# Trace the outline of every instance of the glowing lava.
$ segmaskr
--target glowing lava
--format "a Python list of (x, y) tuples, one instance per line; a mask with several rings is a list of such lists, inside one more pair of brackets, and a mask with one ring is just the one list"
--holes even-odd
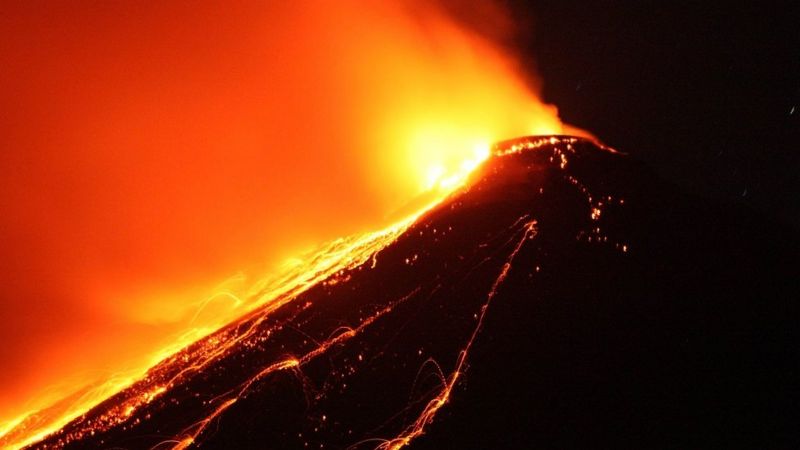
[(99, 421), (110, 427), (154, 401), (183, 371), (161, 375), (144, 390), (125, 391), (153, 368), (185, 356), (190, 373), (225, 352), (225, 346), (202, 338), (255, 311), (267, 314), (321, 281), (337, 283), (337, 274), (364, 263), (404, 231), (423, 212), (459, 186), (489, 155), (488, 143), (505, 136), (563, 132), (555, 108), (542, 102), (517, 70), (514, 58), (428, 2), (318, 2), (220, 7), (209, 5), (165, 5), (155, 8), (109, 5), (43, 11), (34, 4), (20, 4), (0, 20), (1, 99), (10, 101), (9, 126), (4, 128), (0, 166), (6, 169), (0, 183), (0, 242), (3, 246), (0, 354), (5, 369), (0, 375), (0, 446), (14, 448), (40, 439), (117, 393), (128, 392), (119, 407)]
[[(389, 337), (372, 328), (385, 317), (411, 302), (417, 303), (437, 294), (442, 282), (437, 280), (440, 275), (419, 268), (432, 279), (425, 281), (419, 276), (403, 279), (396, 263), (412, 268), (423, 263), (418, 252), (406, 255), (386, 254), (401, 237), (429, 235), (435, 244), (453, 232), (452, 226), (441, 230), (431, 227), (434, 219), (427, 216), (414, 215), (384, 230), (335, 241), (299, 262), (277, 280), (261, 282), (249, 297), (237, 298), (236, 302), (252, 311), (219, 331), (167, 357), (129, 387), (118, 392), (107, 392), (106, 400), (87, 413), (93, 402), (72, 402), (69, 407), (57, 406), (52, 411), (44, 410), (38, 417), (53, 417), (50, 422), (25, 419), (3, 437), (3, 446), (14, 447), (37, 441), (52, 431), (60, 430), (47, 440), (50, 447), (61, 448), (112, 432), (144, 426), (151, 416), (149, 410), (201, 401), (191, 411), (200, 418), (175, 433), (173, 438), (160, 441), (156, 448), (185, 448), (201, 440), (210, 426), (249, 396), (276, 382), (275, 376), (287, 372), (300, 381), (312, 375), (323, 356), (330, 358), (346, 349), (358, 352), (355, 360), (362, 361), (370, 340), (363, 335)], [(439, 368), (441, 385), (424, 396), (424, 404), (414, 418), (402, 423), (396, 436), (358, 442), (355, 446), (373, 444), (381, 449), (399, 449), (421, 435), (450, 397), (465, 370), (470, 351), (492, 303), (525, 243), (535, 238), (538, 231), (537, 220), (529, 214), (522, 214), (495, 236), (477, 247), (490, 256), (463, 260), (463, 267), (450, 275), (455, 279), (467, 277), (480, 270), (496, 271), (487, 284), (474, 292), (479, 295), (485, 289), (485, 297), (476, 299), (475, 321), (458, 351), (456, 361), (447, 375)], [(514, 144), (496, 146), (492, 154), (502, 157), (546, 147), (552, 150), (550, 163), (565, 172), (576, 138), (517, 139)], [(243, 366), (251, 368), (254, 361), (264, 360), (264, 365), (248, 376), (224, 375), (216, 382), (203, 385), (221, 390), (211, 397), (187, 389), (191, 384), (220, 370), (251, 351), (269, 356), (247, 356)], [(564, 172), (567, 181), (585, 200), (591, 216), (587, 221), (598, 234), (603, 200), (596, 200), (586, 188)], [(383, 295), (397, 295), (377, 310), (361, 280), (369, 275), (373, 271)], [(361, 304), (361, 308), (346, 311), (318, 297), (339, 292)], [(341, 324), (321, 339), (312, 337), (314, 326), (308, 324), (314, 318), (326, 325), (332, 320)], [(385, 276), (398, 277), (397, 294), (380, 282)], [(315, 310), (328, 307), (348, 318), (335, 319)], [(328, 374), (338, 380), (337, 370), (352, 374), (356, 370), (344, 364)], [(294, 346), (285, 346), (287, 337), (299, 333), (303, 340)], [(336, 381), (329, 389), (345, 389), (346, 381)], [(445, 211), (459, 206), (461, 197), (455, 197)], [(324, 400), (324, 392), (304, 394)], [(76, 419), (64, 428), (60, 427), (70, 419)], [(468, 237), (475, 230), (462, 230)]]

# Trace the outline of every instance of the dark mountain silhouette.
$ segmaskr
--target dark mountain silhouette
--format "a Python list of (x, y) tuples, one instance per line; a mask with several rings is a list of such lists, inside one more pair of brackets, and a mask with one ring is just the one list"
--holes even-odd
[(273, 312), (257, 311), (155, 367), (147, 378), (110, 399), (34, 447), (141, 449), (182, 447), (299, 449), (426, 448), (437, 449), (617, 448), (792, 447), (800, 442), (795, 420), (798, 415), (798, 248), (794, 230), (752, 213), (683, 194), (628, 157), (578, 138), (546, 137), (508, 141), (495, 145), (496, 154), (475, 174), (473, 182), (421, 218), (371, 260), (316, 285)]

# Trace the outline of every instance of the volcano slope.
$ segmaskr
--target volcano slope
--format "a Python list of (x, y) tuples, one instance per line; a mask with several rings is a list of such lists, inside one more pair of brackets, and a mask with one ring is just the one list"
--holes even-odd
[(33, 447), (62, 448), (229, 448), (322, 449), (413, 448), (712, 447), (783, 447), (798, 443), (797, 330), (797, 246), (792, 231), (749, 212), (684, 195), (629, 158), (580, 139), (565, 137), (531, 137), (496, 144), (494, 157), (475, 173), (469, 185), (420, 218), (393, 241), (361, 265), (340, 272), (273, 309), (254, 312), (152, 368), (146, 378), (91, 410)]

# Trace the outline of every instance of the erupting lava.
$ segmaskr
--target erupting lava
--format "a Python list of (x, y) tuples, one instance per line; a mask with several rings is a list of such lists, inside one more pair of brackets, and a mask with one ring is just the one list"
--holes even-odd
[[(446, 9), (423, 2), (314, 2), (238, 7), (158, 5), (146, 10), (134, 5), (66, 5), (46, 11), (24, 3), (0, 19), (0, 60), (5, 101), (15, 105), (4, 128), (2, 163), (0, 237), (5, 252), (0, 278), (4, 286), (2, 302), (0, 401), (0, 445), (8, 449), (34, 442), (140, 380), (151, 366), (172, 368), (174, 358), (191, 358), (192, 365), (174, 373), (151, 372), (144, 378), (161, 380), (127, 399), (95, 426), (112, 426), (160, 395), (169, 383), (221, 355), (226, 347), (200, 339), (254, 310), (265, 316), (310, 287), (364, 263), (405, 230), (421, 214), (456, 188), (489, 156), (489, 142), (511, 135), (562, 133), (555, 108), (541, 102), (516, 72), (513, 58), (451, 18)], [(287, 370), (303, 364), (311, 353), (278, 363), (273, 370)], [(199, 424), (188, 436), (199, 434), (205, 425)], [(347, 339), (357, 327), (333, 339)], [(315, 251), (303, 250), (328, 241)]]
[[(214, 333), (164, 359), (130, 387), (110, 395), (107, 400), (46, 439), (47, 448), (112, 444), (102, 436), (151, 425), (160, 427), (158, 418), (171, 408), (185, 408), (178, 421), (193, 421), (170, 438), (145, 447), (183, 449), (195, 444), (217, 420), (237, 404), (247, 402), (250, 394), (273, 385), (281, 392), (280, 372), (290, 373), (293, 380), (303, 380), (302, 394), (310, 404), (324, 404), (327, 397), (347, 390), (349, 377), (355, 385), (357, 370), (346, 356), (339, 365), (342, 352), (358, 352), (352, 360), (379, 359), (385, 356), (369, 346), (391, 345), (393, 332), (376, 331), (377, 321), (393, 320), (389, 315), (416, 302), (415, 310), (436, 296), (454, 310), (476, 319), (461, 343), (459, 331), (443, 342), (446, 347), (457, 345), (457, 361), (447, 376), (434, 361), (442, 383), (421, 397), (430, 399), (409, 422), (399, 421), (396, 437), (362, 440), (352, 446), (372, 445), (381, 449), (400, 449), (419, 436), (447, 402), (465, 367), (472, 347), (491, 304), (524, 244), (537, 236), (537, 220), (524, 213), (495, 236), (475, 249), (481, 252), (461, 261), (450, 275), (420, 268), (414, 269), (427, 275), (402, 278), (397, 263), (411, 268), (422, 263), (417, 252), (403, 258), (402, 249), (393, 248), (396, 242), (426, 235), (432, 236), (434, 245), (416, 243), (418, 253), (452, 240), (453, 226), (438, 231), (436, 225), (454, 219), (442, 214), (462, 206), (464, 192), (424, 217), (414, 215), (379, 232), (338, 240), (306, 258), (277, 282), (263, 284), (249, 297), (236, 300), (252, 312)], [(56, 406), (53, 413), (62, 415), (48, 423), (48, 409), (6, 434), (4, 444), (11, 446), (35, 442), (62, 425), (59, 421), (74, 418), (79, 412)], [(563, 171), (577, 138), (522, 139), (495, 147), (494, 154), (500, 158), (549, 145), (552, 152), (551, 161)], [(443, 281), (474, 275), (478, 288), (469, 291), (476, 297), (457, 307), (447, 295), (439, 293)], [(331, 368), (323, 368), (325, 383), (316, 382), (322, 360), (330, 359)], [(477, 272), (497, 271), (484, 287)], [(383, 280), (398, 275), (397, 286), (386, 286)], [(170, 433), (159, 428), (159, 434), (137, 431), (142, 437)], [(603, 207), (588, 197), (591, 212)], [(471, 234), (480, 231), (467, 228), (460, 231), (462, 238)], [(242, 373), (230, 373), (232, 364), (241, 364)], [(370, 283), (382, 291), (372, 300)], [(314, 416), (310, 417), (291, 425), (300, 428)], [(423, 345), (443, 345), (422, 337)], [(344, 324), (330, 331), (330, 322)], [(589, 192), (578, 184), (581, 196)], [(417, 345), (402, 347), (406, 353)], [(427, 255), (436, 264), (436, 254)], [(592, 214), (592, 225), (600, 218)], [(427, 317), (438, 324), (441, 318)], [(386, 401), (388, 410), (397, 407)], [(474, 315), (469, 309), (479, 306)], [(395, 301), (385, 298), (396, 294)], [(295, 437), (304, 440), (302, 432)]]

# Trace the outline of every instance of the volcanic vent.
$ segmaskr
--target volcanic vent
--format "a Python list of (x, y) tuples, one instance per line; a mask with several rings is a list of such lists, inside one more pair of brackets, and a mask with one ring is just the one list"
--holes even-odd
[[(685, 196), (625, 156), (578, 137), (552, 136), (523, 138), (496, 144), (493, 156), (473, 176), (473, 181), (411, 224), (396, 230), (378, 252), (330, 275), (297, 295), (290, 293), (160, 363), (132, 387), (112, 397), (33, 447), (52, 448), (383, 448), (525, 448), (542, 444), (553, 446), (631, 444), (681, 446), (750, 438), (788, 439), (791, 426), (777, 407), (798, 405), (778, 396), (789, 377), (761, 383), (789, 367), (794, 310), (777, 293), (787, 285), (792, 244), (775, 245), (761, 230), (768, 226), (737, 212)], [(772, 357), (756, 378), (742, 372), (762, 354), (768, 341)], [(745, 271), (763, 287), (764, 302), (756, 303), (741, 279)], [(734, 216), (749, 234), (747, 241), (727, 226)], [(769, 323), (771, 339), (763, 339)]]

